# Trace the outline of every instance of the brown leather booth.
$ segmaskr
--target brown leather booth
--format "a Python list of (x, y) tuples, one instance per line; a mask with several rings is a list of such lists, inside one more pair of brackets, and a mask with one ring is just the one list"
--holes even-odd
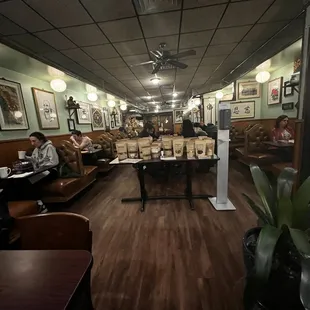
[(71, 170), (75, 173), (79, 175), (78, 177), (59, 178), (51, 182), (43, 187), (43, 201), (46, 203), (67, 202), (80, 192), (91, 184), (96, 180), (97, 167), (93, 166), (84, 166), (82, 160), (82, 156), (80, 150), (74, 147), (70, 142), (66, 141), (62, 141), (60, 146), (57, 148), (60, 156), (60, 162), (66, 163)]
[(11, 201), (8, 203), (8, 207), (10, 216), (14, 218), (18, 218), (24, 216), (32, 215), (34, 214), (38, 214), (39, 211), (38, 206), (36, 201), (28, 200), (24, 200), (26, 201)]
[(111, 138), (105, 134), (101, 134), (101, 135), (97, 137), (92, 141), (95, 143), (100, 145), (103, 151), (103, 157), (110, 158), (115, 158), (115, 153), (113, 145), (113, 141), (112, 138)]

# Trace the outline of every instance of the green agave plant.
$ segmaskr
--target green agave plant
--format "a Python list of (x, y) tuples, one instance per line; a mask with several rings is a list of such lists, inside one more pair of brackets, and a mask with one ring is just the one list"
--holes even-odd
[(268, 280), (271, 270), (276, 246), (279, 241), (280, 236), (288, 236), (288, 242), (292, 241), (300, 255), (301, 268), (300, 299), (305, 309), (310, 309), (310, 246), (308, 233), (310, 225), (309, 220), (310, 209), (309, 205), (310, 199), (310, 177), (304, 181), (295, 194), (292, 195), (292, 190), (297, 171), (292, 168), (285, 168), (278, 177), (276, 186), (271, 186), (269, 180), (264, 172), (256, 165), (251, 165), (250, 168), (256, 189), (261, 199), (262, 205), (258, 206), (251, 198), (243, 194), (247, 201), (250, 207), (256, 214), (263, 225), (257, 241), (255, 256), (255, 270), (254, 279), (260, 286)]

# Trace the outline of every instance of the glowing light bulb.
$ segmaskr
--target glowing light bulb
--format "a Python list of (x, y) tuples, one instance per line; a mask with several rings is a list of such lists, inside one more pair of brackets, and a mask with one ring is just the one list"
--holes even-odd
[(99, 96), (95, 93), (88, 93), (87, 96), (88, 100), (93, 102), (97, 101), (98, 97)]
[(108, 102), (108, 106), (112, 108), (115, 107), (116, 104), (114, 100), (109, 100)]
[(223, 92), (219, 91), (220, 92), (217, 92), (215, 96), (216, 96), (217, 99), (222, 99), (224, 95)]
[(66, 81), (64, 81), (60, 79), (55, 79), (50, 82), (50, 84), (51, 88), (56, 92), (64, 92), (66, 90), (67, 86), (65, 82)]
[(15, 118), (21, 118), (23, 115), (21, 111), (15, 111), (14, 114)]
[(270, 73), (267, 71), (261, 71), (263, 72), (259, 72), (256, 76), (256, 81), (259, 83), (263, 83), (267, 82), (270, 78)]

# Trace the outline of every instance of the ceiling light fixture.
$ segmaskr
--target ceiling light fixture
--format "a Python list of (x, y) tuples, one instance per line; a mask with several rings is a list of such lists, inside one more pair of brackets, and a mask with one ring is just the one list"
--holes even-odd
[(224, 95), (222, 91), (218, 91), (215, 95), (217, 99), (222, 99)]
[(109, 100), (108, 102), (108, 106), (111, 108), (115, 107), (116, 104), (114, 100)]
[(256, 81), (259, 83), (263, 83), (267, 82), (270, 78), (270, 73), (267, 71), (263, 71), (259, 72), (256, 76)]
[(171, 107), (174, 108), (175, 108), (175, 104), (172, 104)]
[(172, 96), (175, 97), (177, 97), (178, 94), (175, 92), (173, 92)]
[(158, 113), (158, 110), (156, 108), (154, 112), (157, 113)]
[(152, 98), (152, 96), (148, 95), (147, 98), (149, 100), (153, 99)]
[(121, 100), (120, 101), (120, 109), (123, 111), (127, 110), (127, 103), (125, 101)]
[(51, 88), (56, 92), (64, 92), (66, 90), (67, 86), (65, 82), (66, 81), (64, 81), (60, 79), (55, 79), (50, 82), (50, 84)]
[(91, 85), (87, 84), (86, 83), (86, 87), (87, 93), (96, 93), (97, 92), (97, 88)]
[(107, 99), (110, 100), (114, 100), (115, 98), (113, 95), (107, 94)]
[(156, 77), (152, 78), (150, 80), (154, 85), (158, 85), (160, 81), (160, 78)]
[(49, 66), (48, 65), (48, 69), (47, 69), (50, 76), (54, 77), (61, 78), (65, 76), (65, 73), (53, 67)]
[(87, 95), (87, 99), (90, 101), (94, 102), (97, 101), (98, 97), (99, 96), (95, 93), (88, 93)]

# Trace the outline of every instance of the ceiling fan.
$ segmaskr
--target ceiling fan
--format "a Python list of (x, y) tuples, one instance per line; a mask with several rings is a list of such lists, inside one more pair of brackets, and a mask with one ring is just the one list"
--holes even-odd
[(159, 48), (159, 49), (154, 51), (150, 51), (150, 53), (156, 58), (153, 60), (144, 62), (137, 64), (131, 65), (131, 67), (147, 65), (147, 64), (151, 64), (153, 65), (153, 69), (152, 74), (156, 74), (159, 70), (165, 66), (169, 65), (176, 68), (184, 69), (188, 67), (188, 65), (178, 61), (178, 59), (189, 56), (196, 55), (196, 51), (194, 50), (190, 50), (182, 52), (175, 54), (171, 54), (169, 51), (165, 50), (166, 44), (167, 43), (160, 43)]

